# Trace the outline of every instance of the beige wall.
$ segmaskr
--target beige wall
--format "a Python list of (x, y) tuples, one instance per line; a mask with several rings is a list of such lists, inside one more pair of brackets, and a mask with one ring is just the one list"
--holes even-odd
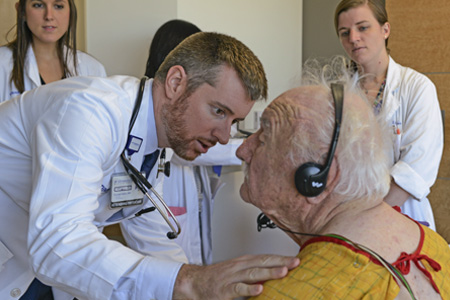
[(77, 8), (77, 13), (78, 17), (77, 24), (77, 47), (79, 50), (86, 51), (86, 36), (85, 15), (85, 0), (74, 0), (75, 4)]
[(165, 22), (171, 19), (177, 18), (177, 0), (130, 0), (126, 1), (120, 0), (85, 0), (86, 6), (86, 46), (87, 52), (97, 58), (105, 67), (108, 75), (129, 75), (140, 77), (145, 73), (145, 65), (147, 60), (150, 43), (157, 28)]
[[(441, 109), (445, 110), (447, 116), (445, 120), (445, 142), (450, 142), (450, 31), (449, 23), (450, 17), (450, 6), (447, 0), (413, 1), (407, 0), (387, 0), (386, 3), (392, 32), (389, 44), (393, 58), (402, 65), (408, 66), (428, 76), (436, 84)], [(429, 196), (434, 212), (437, 225), (437, 231), (450, 243), (450, 147), (445, 145), (437, 181), (433, 187)]]
[[(16, 17), (16, 11), (13, 5), (17, 2), (14, 0), (0, 0), (0, 45), (4, 45), (7, 42), (6, 37), (7, 32), (10, 30), (15, 23)], [(9, 40), (12, 40), (14, 38), (14, 34), (10, 34), (8, 37)]]

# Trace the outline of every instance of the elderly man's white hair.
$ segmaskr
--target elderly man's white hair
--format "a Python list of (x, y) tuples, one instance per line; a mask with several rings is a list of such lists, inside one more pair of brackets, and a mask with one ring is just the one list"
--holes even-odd
[(373, 112), (372, 106), (368, 104), (365, 94), (361, 92), (359, 85), (349, 68), (349, 61), (343, 57), (338, 56), (327, 61), (309, 60), (304, 65), (302, 79), (302, 86), (320, 86), (324, 92), (316, 94), (314, 101), (321, 101), (325, 103), (320, 110), (312, 110), (308, 117), (308, 126), (314, 128), (312, 133), (311, 128), (302, 130), (302, 125), (295, 130), (292, 139), (293, 149), (291, 158), (294, 165), (299, 166), (303, 163), (311, 161), (324, 165), (328, 152), (317, 158), (318, 149), (328, 149), (331, 142), (335, 123), (334, 103), (330, 88), (330, 83), (342, 83), (344, 87), (344, 101), (342, 121), (339, 139), (335, 155), (337, 159), (340, 171), (340, 179), (334, 191), (335, 195), (341, 195), (344, 200), (357, 199), (377, 199), (384, 198), (390, 188), (390, 179), (387, 153), (391, 143), (388, 137), (388, 131), (384, 122), (378, 121)]

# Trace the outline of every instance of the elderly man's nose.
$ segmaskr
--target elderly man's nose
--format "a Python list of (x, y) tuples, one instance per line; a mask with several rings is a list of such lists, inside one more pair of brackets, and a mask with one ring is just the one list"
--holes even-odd
[(242, 145), (237, 149), (236, 154), (237, 157), (246, 163), (249, 163), (251, 159), (253, 153), (253, 149), (252, 147), (254, 143), (252, 137), (249, 137), (248, 139), (244, 141)]

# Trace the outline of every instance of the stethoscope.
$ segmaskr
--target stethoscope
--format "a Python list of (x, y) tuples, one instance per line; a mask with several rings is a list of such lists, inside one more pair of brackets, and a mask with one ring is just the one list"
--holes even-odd
[[(126, 156), (126, 147), (121, 155), (121, 159), (128, 174), (136, 185), (142, 192), (152, 203), (155, 207), (148, 208), (141, 211), (136, 214), (136, 217), (146, 212), (152, 211), (156, 208), (162, 216), (171, 229), (167, 234), (168, 239), (175, 239), (181, 232), (181, 228), (179, 223), (172, 212), (159, 194), (154, 189), (146, 177), (141, 174), (129, 161)], [(133, 110), (130, 122), (128, 135), (130, 135), (138, 114), (142, 100), (145, 84), (148, 78), (144, 77), (140, 80), (140, 85), (136, 103)], [(155, 195), (174, 221), (177, 228), (172, 224), (167, 216), (153, 198), (149, 195), (149, 190)], [(158, 172), (164, 172), (167, 176), (170, 171), (168, 163), (163, 162), (158, 165)], [(164, 148), (161, 155), (165, 161), (165, 151)]]

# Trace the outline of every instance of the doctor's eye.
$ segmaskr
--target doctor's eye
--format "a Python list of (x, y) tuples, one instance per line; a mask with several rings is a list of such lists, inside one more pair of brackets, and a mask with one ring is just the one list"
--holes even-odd
[(218, 116), (221, 117), (225, 117), (226, 115), (226, 114), (225, 110), (222, 109), (217, 107), (213, 107), (213, 113)]

